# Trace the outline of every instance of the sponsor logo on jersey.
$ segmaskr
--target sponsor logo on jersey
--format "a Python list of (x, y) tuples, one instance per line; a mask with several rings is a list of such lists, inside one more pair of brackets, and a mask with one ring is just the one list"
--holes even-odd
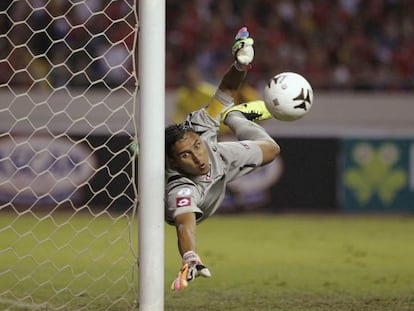
[(176, 207), (178, 208), (188, 206), (192, 205), (191, 204), (191, 198), (189, 197), (177, 197), (176, 200)]

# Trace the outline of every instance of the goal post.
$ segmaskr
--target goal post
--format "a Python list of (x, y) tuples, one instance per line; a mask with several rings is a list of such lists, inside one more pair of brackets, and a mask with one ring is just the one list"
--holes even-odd
[(141, 311), (162, 311), (164, 306), (164, 161), (165, 97), (165, 0), (140, 0), (139, 17), (140, 24), (139, 47), (140, 114), (139, 130), (140, 138), (139, 171), (139, 194), (140, 199), (139, 216), (139, 305)]
[[(105, 310), (133, 310), (139, 306), (143, 310), (161, 310), (163, 302), (163, 205), (164, 61), (165, 2), (158, 0), (112, 0), (92, 1), (6, 0), (0, 6), (0, 152), (0, 309)], [(139, 142), (141, 148), (139, 161), (130, 146)], [(137, 30), (139, 16), (143, 18), (139, 39)], [(148, 43), (138, 52), (139, 40), (144, 40)], [(149, 282), (148, 286), (139, 286), (139, 282)], [(154, 64), (154, 56), (161, 59)]]

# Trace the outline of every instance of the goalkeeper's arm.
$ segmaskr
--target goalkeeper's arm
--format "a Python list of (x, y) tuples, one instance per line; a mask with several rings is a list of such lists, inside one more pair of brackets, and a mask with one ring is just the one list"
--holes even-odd
[(196, 249), (196, 217), (194, 213), (187, 213), (179, 215), (175, 218), (175, 223), (177, 234), (179, 253), (183, 256), (186, 252), (191, 251)]
[(171, 289), (176, 291), (181, 290), (187, 287), (189, 282), (193, 280), (200, 275), (206, 277), (210, 277), (211, 275), (207, 267), (202, 263), (200, 257), (195, 253), (196, 243), (196, 218), (194, 213), (186, 213), (178, 216), (175, 219), (175, 223), (177, 232), (178, 244), (180, 253), (183, 259), (183, 264), (176, 279), (172, 283)]
[(234, 40), (232, 48), (232, 53), (235, 60), (222, 79), (218, 89), (215, 95), (207, 106), (206, 111), (214, 118), (219, 118), (221, 113), (227, 108), (233, 104), (233, 99), (238, 91), (246, 76), (247, 70), (254, 58), (253, 39), (249, 37), (249, 33), (246, 27), (242, 27), (238, 32)]

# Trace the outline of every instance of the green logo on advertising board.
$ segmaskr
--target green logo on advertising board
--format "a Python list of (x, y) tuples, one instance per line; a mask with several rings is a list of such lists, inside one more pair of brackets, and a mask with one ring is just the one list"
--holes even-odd
[(384, 143), (375, 148), (371, 144), (365, 143), (357, 143), (352, 150), (352, 160), (356, 163), (357, 167), (352, 167), (346, 170), (344, 177), (344, 181), (346, 186), (353, 190), (356, 198), (361, 205), (366, 204), (373, 196), (377, 195), (381, 202), (388, 206), (393, 202), (397, 193), (405, 187), (408, 179), (406, 171), (396, 166), (400, 158), (400, 152), (397, 145), (390, 143)]

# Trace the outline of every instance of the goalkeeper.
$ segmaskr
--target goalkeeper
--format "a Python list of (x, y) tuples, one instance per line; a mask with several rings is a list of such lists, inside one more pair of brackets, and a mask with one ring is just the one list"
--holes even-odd
[[(266, 109), (263, 101), (255, 101), (233, 106), (233, 98), (244, 79), (254, 56), (253, 41), (246, 28), (242, 27), (234, 39), (232, 50), (235, 60), (224, 76), (217, 90), (214, 95), (204, 108), (189, 114), (183, 124), (170, 125), (165, 130), (166, 170), (166, 197), (165, 212), (166, 222), (176, 227), (179, 251), (182, 258), (182, 266), (177, 277), (172, 284), (172, 290), (180, 290), (186, 288), (189, 282), (193, 280), (198, 276), (211, 277), (210, 271), (196, 252), (196, 225), (210, 216), (218, 209), (224, 198), (227, 183), (239, 177), (252, 172), (255, 168), (269, 163), (274, 160), (280, 151), (278, 144), (270, 137), (262, 127), (251, 121), (261, 121), (272, 117)], [(235, 134), (238, 140), (234, 142), (218, 142), (217, 137), (220, 121), (224, 122)]]

